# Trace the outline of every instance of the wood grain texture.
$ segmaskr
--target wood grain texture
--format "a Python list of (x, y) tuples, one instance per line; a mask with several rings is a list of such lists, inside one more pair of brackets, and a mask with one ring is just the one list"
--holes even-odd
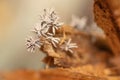
[(86, 75), (81, 73), (71, 71), (64, 69), (56, 68), (58, 69), (50, 69), (38, 71), (26, 70), (19, 70), (11, 72), (8, 72), (1, 75), (1, 79), (6, 80), (108, 80), (104, 78), (103, 78), (90, 75)]
[(98, 26), (102, 28), (104, 31), (106, 35), (107, 40), (112, 50), (115, 55), (119, 55), (120, 53), (120, 26), (118, 21), (117, 23), (117, 18), (116, 18), (114, 13), (117, 8), (118, 10), (119, 5), (116, 4), (120, 4), (120, 0), (95, 0), (94, 7), (94, 16), (96, 23), (97, 21)]

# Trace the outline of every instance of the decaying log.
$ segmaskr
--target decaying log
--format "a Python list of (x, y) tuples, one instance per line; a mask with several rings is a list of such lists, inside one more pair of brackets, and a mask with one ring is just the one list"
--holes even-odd
[(119, 55), (120, 53), (120, 17), (119, 19), (120, 15), (120, 5), (119, 7), (120, 3), (120, 0), (95, 0), (94, 6), (94, 10), (95, 22), (97, 22), (98, 26), (102, 28), (104, 31), (106, 35), (106, 38), (112, 50), (115, 55)]
[(96, 77), (98, 76), (87, 75), (77, 72), (66, 70), (68, 69), (63, 69), (60, 68), (56, 69), (50, 69), (38, 71), (26, 70), (21, 70), (10, 72), (9, 72), (2, 74), (2, 78), (0, 79), (7, 80), (108, 80), (106, 78)]

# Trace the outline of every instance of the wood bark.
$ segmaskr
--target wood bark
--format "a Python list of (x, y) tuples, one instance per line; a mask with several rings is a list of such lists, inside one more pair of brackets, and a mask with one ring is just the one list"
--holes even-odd
[(119, 55), (120, 53), (120, 21), (119, 14), (120, 10), (119, 3), (120, 5), (120, 0), (95, 0), (94, 7), (94, 18), (96, 23), (97, 21), (98, 26), (103, 29), (104, 33), (105, 31), (107, 42), (108, 40), (109, 45), (111, 48), (114, 54), (115, 55)]

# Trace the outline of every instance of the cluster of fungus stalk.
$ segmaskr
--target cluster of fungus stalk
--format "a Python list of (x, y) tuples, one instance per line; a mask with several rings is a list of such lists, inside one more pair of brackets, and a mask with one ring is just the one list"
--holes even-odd
[(31, 52), (34, 52), (36, 48), (40, 48), (38, 49), (43, 50), (42, 48), (46, 45), (52, 45), (50, 46), (54, 49), (59, 49), (63, 51), (73, 53), (73, 50), (71, 49), (76, 48), (78, 47), (76, 43), (72, 43), (71, 41), (73, 40), (70, 38), (69, 39), (64, 36), (65, 35), (63, 31), (63, 34), (59, 34), (59, 32), (62, 28), (63, 24), (64, 26), (63, 22), (60, 22), (59, 19), (60, 19), (54, 10), (55, 9), (44, 9), (43, 15), (42, 13), (40, 16), (40, 22), (36, 24), (35, 25), (32, 31), (35, 35), (34, 37), (31, 36), (26, 39), (26, 42), (27, 50)]

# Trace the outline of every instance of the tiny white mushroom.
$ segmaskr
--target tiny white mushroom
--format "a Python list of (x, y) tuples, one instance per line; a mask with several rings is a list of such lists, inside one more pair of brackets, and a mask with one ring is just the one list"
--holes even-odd
[(52, 9), (44, 9), (44, 14), (42, 15), (40, 15), (40, 19), (42, 23), (42, 24), (46, 24), (48, 27), (52, 29), (52, 33), (55, 34), (56, 30), (64, 24), (61, 22), (59, 22), (59, 17), (54, 10), (55, 9), (50, 8)]
[(42, 36), (46, 36), (47, 31), (48, 33), (49, 28), (49, 26), (48, 28), (46, 24), (41, 25), (40, 23), (37, 23), (34, 28), (33, 32), (35, 32), (39, 37)]
[(31, 37), (26, 38), (26, 44), (25, 45), (27, 46), (27, 50), (31, 52), (35, 52), (34, 51), (36, 47), (40, 48), (42, 44), (42, 42), (41, 44), (39, 39), (35, 39), (30, 36)]
[(65, 41), (65, 42), (61, 47), (62, 50), (68, 51), (72, 53), (73, 53), (72, 48), (77, 48), (78, 47), (76, 43), (71, 43), (71, 39), (67, 40), (69, 41)]
[(54, 47), (57, 47), (56, 43), (57, 45), (60, 41), (60, 39), (55, 37), (50, 36), (46, 38), (51, 42)]

